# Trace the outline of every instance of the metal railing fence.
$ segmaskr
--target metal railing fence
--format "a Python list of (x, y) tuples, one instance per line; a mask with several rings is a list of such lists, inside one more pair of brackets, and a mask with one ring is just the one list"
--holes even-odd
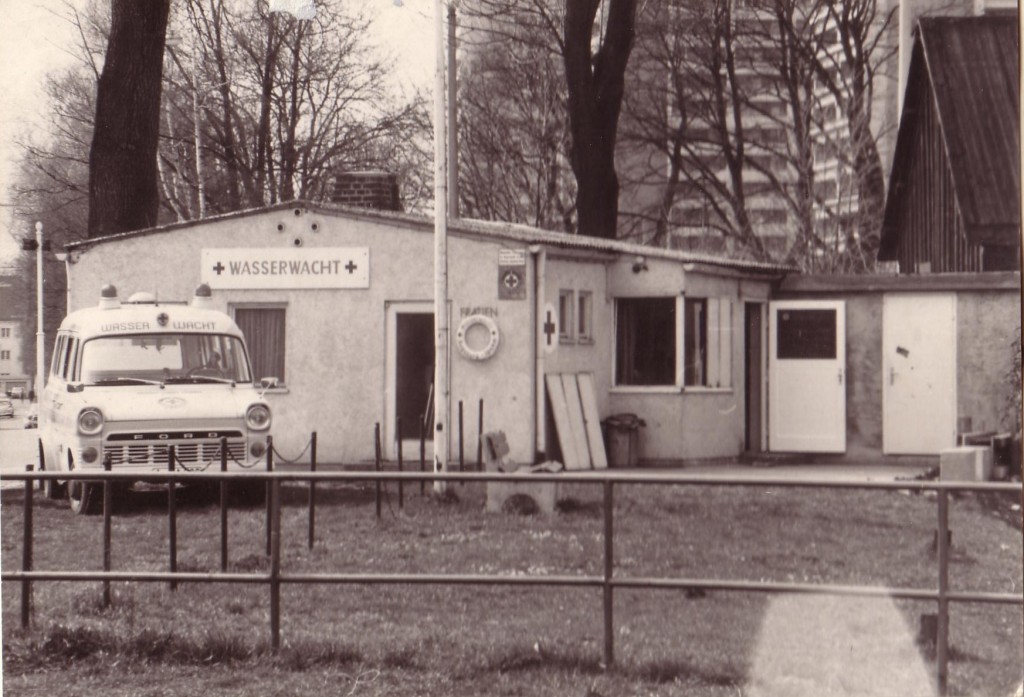
[[(147, 482), (172, 484), (221, 483), (222, 568), (220, 572), (177, 572), (176, 567), (175, 486), (168, 486), (169, 572), (111, 571), (110, 562), (111, 491), (115, 484), (140, 480), (139, 473), (97, 472), (33, 472), (0, 474), (0, 481), (25, 482), (22, 570), (3, 570), (0, 581), (21, 583), (22, 627), (30, 627), (32, 583), (46, 581), (103, 581), (103, 603), (110, 605), (110, 582), (167, 582), (173, 588), (180, 583), (266, 584), (269, 588), (271, 649), (280, 649), (280, 593), (282, 584), (449, 585), (581, 587), (602, 588), (604, 636), (603, 657), (606, 667), (614, 663), (614, 629), (613, 602), (615, 589), (672, 589), (874, 597), (936, 602), (937, 606), (936, 681), (940, 694), (946, 694), (949, 654), (949, 606), (950, 602), (1024, 605), (1024, 594), (949, 590), (949, 496), (958, 491), (1022, 493), (1021, 483), (929, 481), (920, 480), (888, 482), (852, 479), (771, 477), (759, 474), (719, 476), (706, 474), (629, 472), (618, 470), (528, 474), (491, 472), (295, 471), (225, 472), (156, 472), (140, 477)], [(614, 572), (614, 487), (623, 485), (721, 487), (745, 487), (935, 491), (937, 507), (936, 556), (936, 588), (916, 588), (691, 578), (617, 576)], [(374, 484), (411, 481), (484, 482), (488, 481), (594, 485), (603, 489), (603, 562), (601, 575), (411, 574), (377, 573), (287, 573), (281, 566), (281, 484), (306, 483), (312, 491), (317, 483), (333, 482)], [(33, 570), (34, 482), (57, 480), (103, 482), (103, 571)], [(267, 488), (268, 571), (264, 573), (227, 573), (226, 488), (232, 481), (263, 481)], [(310, 505), (310, 532), (315, 509)]]

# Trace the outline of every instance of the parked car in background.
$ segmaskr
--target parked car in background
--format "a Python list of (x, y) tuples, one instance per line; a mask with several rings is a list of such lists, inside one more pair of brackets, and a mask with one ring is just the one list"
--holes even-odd
[(14, 418), (14, 409), (12, 401), (5, 397), (0, 397), (0, 418)]
[(11, 388), (10, 393), (10, 397), (13, 399), (24, 399), (25, 395), (26, 395), (24, 387), (19, 386)]
[(24, 418), (24, 428), (27, 429), (38, 428), (38, 416), (37, 407), (33, 405)]

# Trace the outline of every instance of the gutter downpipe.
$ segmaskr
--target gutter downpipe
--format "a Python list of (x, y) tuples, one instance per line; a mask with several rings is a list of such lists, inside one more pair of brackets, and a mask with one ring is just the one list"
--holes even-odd
[(534, 298), (533, 317), (535, 374), (534, 401), (533, 456), (536, 462), (541, 462), (546, 452), (545, 371), (545, 349), (543, 343), (543, 334), (540, 330), (540, 319), (543, 315), (546, 292), (545, 276), (546, 272), (546, 251), (541, 245), (530, 245), (529, 250), (533, 258), (534, 276)]

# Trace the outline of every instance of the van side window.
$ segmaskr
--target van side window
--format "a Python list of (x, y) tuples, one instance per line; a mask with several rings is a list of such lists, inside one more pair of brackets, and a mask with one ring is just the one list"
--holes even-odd
[(67, 339), (67, 335), (60, 335), (59, 337), (53, 353), (50, 372), (52, 376), (57, 376), (62, 365), (62, 360), (63, 352)]
[(63, 375), (65, 380), (70, 381), (74, 380), (75, 376), (76, 360), (80, 341), (76, 337), (69, 342)]

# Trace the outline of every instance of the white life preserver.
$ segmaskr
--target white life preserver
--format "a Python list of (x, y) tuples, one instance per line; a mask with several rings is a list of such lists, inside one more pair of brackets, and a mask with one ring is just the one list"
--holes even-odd
[[(460, 324), (456, 336), (456, 344), (459, 351), (465, 358), (476, 361), (482, 361), (490, 358), (497, 350), (500, 340), (500, 334), (497, 326), (493, 319), (485, 315), (476, 314), (464, 318)], [(476, 348), (470, 346), (467, 342), (467, 335), (472, 328), (479, 324), (488, 332), (488, 341), (484, 346)]]

